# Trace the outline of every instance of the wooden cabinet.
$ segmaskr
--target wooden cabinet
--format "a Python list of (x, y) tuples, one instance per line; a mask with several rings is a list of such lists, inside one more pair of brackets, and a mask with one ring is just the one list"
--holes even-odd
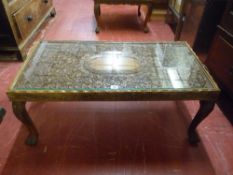
[(33, 39), (38, 30), (46, 19), (50, 16), (55, 16), (55, 10), (52, 4), (52, 0), (1, 0), (0, 5), (0, 60), (5, 58), (10, 59), (8, 58), (17, 59), (24, 59), (26, 55), (27, 47)]
[(169, 5), (167, 18), (167, 22), (172, 28), (174, 32), (175, 36), (175, 40), (184, 40), (188, 42), (193, 48), (197, 52), (207, 52), (215, 35), (216, 29), (218, 24), (219, 24), (224, 11), (227, 0), (215, 1), (217, 0), (170, 0)]
[(223, 16), (221, 23), (218, 27), (218, 30), (214, 40), (210, 49), (206, 63), (207, 67), (208, 67), (220, 86), (223, 90), (225, 92), (233, 99), (233, 1), (229, 1)]
[(175, 37), (174, 38), (175, 42), (177, 40), (179, 40), (182, 28), (185, 18), (184, 10), (185, 0), (169, 0), (169, 2), (167, 12), (166, 21), (171, 27), (174, 32)]
[(233, 1), (227, 1), (227, 6), (225, 7), (225, 11), (222, 17), (221, 22), (217, 29), (217, 32), (211, 46), (205, 63), (209, 69), (215, 80), (216, 80), (222, 91), (222, 92), (218, 100), (218, 105), (222, 111), (229, 120), (233, 125), (233, 107), (232, 109), (233, 103)]
[(225, 32), (223, 28), (219, 27), (219, 30), (214, 41), (206, 63), (209, 68), (219, 83), (222, 88), (227, 91), (232, 97), (233, 99), (233, 42), (232, 38), (229, 38)]

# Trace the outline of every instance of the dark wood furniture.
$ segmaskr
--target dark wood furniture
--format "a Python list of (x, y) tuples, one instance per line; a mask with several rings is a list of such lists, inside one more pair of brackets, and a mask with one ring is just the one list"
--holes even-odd
[(145, 101), (178, 100), (200, 100), (200, 107), (189, 127), (188, 132), (189, 143), (195, 144), (199, 141), (195, 130), (199, 123), (207, 117), (209, 113), (213, 110), (215, 102), (219, 94), (219, 89), (208, 72), (187, 43), (183, 42), (135, 42), (131, 43), (127, 42), (81, 42), (75, 41), (67, 42), (45, 42), (44, 40), (25, 62), (13, 83), (8, 92), (8, 96), (12, 102), (13, 111), (18, 119), (27, 127), (29, 134), (26, 143), (30, 145), (36, 144), (38, 139), (38, 132), (27, 112), (25, 106), (26, 102), (31, 101)]
[(55, 16), (55, 10), (52, 4), (52, 0), (1, 0), (0, 3), (0, 60), (7, 59), (24, 59), (27, 51), (27, 47), (30, 43), (40, 27), (48, 16)]
[(153, 4), (154, 9), (159, 9), (166, 10), (168, 7), (168, 1), (170, 0), (155, 0), (157, 1), (154, 0), (154, 6)]
[[(218, 29), (216, 35), (209, 52), (208, 57), (205, 63), (222, 89), (231, 99), (233, 102), (233, 1), (229, 1), (226, 7), (225, 12), (222, 18), (221, 24), (218, 27)], [(233, 112), (231, 112), (231, 119), (233, 122), (233, 118), (232, 116)]]
[(100, 6), (102, 4), (118, 5), (121, 4), (138, 5), (138, 16), (142, 16), (141, 15), (140, 9), (141, 5), (146, 5), (148, 8), (146, 16), (144, 22), (143, 26), (144, 30), (144, 31), (146, 34), (149, 30), (147, 26), (147, 22), (148, 22), (152, 13), (153, 7), (153, 1), (155, 0), (94, 0), (94, 12), (96, 20), (97, 25), (95, 31), (97, 33), (101, 32), (100, 31), (100, 20), (99, 18), (101, 13)]
[[(171, 25), (174, 31), (175, 36), (174, 40), (185, 40), (191, 45), (195, 52), (207, 53), (215, 34), (218, 23), (219, 24), (225, 8), (226, 0), (217, 1), (215, 0), (176, 0), (170, 0), (168, 11), (167, 19), (167, 23)], [(178, 1), (181, 6), (173, 4)]]
[(169, 0), (168, 8), (167, 11), (166, 22), (171, 25), (171, 26), (174, 31), (174, 39), (175, 41), (179, 40), (185, 18), (184, 10), (185, 4), (185, 0)]

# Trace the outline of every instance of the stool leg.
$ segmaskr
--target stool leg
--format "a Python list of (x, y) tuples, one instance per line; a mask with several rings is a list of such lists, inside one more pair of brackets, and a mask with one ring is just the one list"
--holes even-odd
[(101, 9), (99, 4), (98, 13), (100, 17), (101, 14)]
[(100, 9), (100, 4), (99, 3), (95, 3), (94, 6), (94, 12), (96, 20), (96, 26), (97, 24), (95, 31), (97, 33), (99, 33), (100, 29), (99, 28), (99, 23)]
[(149, 20), (151, 16), (153, 8), (153, 4), (151, 3), (149, 4), (148, 5), (148, 9), (146, 17), (144, 23), (144, 27), (143, 25), (144, 29), (144, 31), (146, 34), (149, 30), (147, 24), (147, 23)]
[(185, 19), (185, 16), (183, 16), (179, 18), (178, 21), (177, 28), (176, 26), (175, 36), (174, 40), (176, 41), (180, 40), (180, 37), (182, 30)]

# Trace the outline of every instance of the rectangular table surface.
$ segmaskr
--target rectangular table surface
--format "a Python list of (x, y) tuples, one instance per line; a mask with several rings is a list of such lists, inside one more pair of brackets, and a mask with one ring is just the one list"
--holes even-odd
[(81, 41), (41, 41), (38, 45), (34, 52), (25, 62), (8, 92), (10, 99), (14, 101), (57, 100), (153, 100), (180, 100), (185, 99), (189, 100), (194, 99), (203, 100), (215, 100), (220, 92), (218, 87), (204, 66), (186, 42), (115, 42)]

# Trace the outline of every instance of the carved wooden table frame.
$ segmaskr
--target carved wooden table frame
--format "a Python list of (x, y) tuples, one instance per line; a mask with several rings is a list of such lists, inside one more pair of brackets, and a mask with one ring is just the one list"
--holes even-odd
[[(166, 89), (162, 90), (141, 90), (119, 91), (101, 91), (67, 90), (18, 90), (14, 89), (14, 87), (22, 73), (32, 57), (36, 49), (35, 48), (23, 65), (17, 75), (14, 81), (9, 89), (7, 93), (9, 98), (12, 102), (13, 111), (16, 117), (25, 125), (29, 132), (29, 134), (26, 140), (26, 144), (30, 145), (34, 145), (37, 143), (39, 134), (34, 124), (26, 110), (25, 106), (26, 102), (41, 101), (151, 101), (184, 100), (200, 100), (200, 107), (197, 113), (194, 117), (188, 129), (188, 139), (191, 144), (195, 144), (199, 142), (199, 139), (196, 130), (197, 126), (208, 116), (213, 109), (216, 101), (219, 95), (220, 91), (218, 87), (206, 69), (203, 67), (204, 74), (210, 81), (214, 88), (213, 90), (205, 89), (191, 89), (183, 90), (185, 89), (170, 90)], [(201, 67), (202, 65), (198, 58)]]
[(147, 22), (148, 22), (152, 13), (153, 7), (153, 0), (120, 0), (122, 1), (116, 0), (94, 0), (94, 12), (96, 20), (97, 25), (95, 31), (97, 33), (101, 32), (100, 31), (100, 20), (99, 18), (101, 13), (100, 6), (102, 4), (109, 4), (114, 5), (125, 4), (134, 5), (138, 5), (138, 16), (141, 16), (141, 12), (140, 11), (141, 5), (146, 5), (148, 9), (147, 11), (143, 25), (144, 32), (147, 33), (149, 30), (147, 26)]

